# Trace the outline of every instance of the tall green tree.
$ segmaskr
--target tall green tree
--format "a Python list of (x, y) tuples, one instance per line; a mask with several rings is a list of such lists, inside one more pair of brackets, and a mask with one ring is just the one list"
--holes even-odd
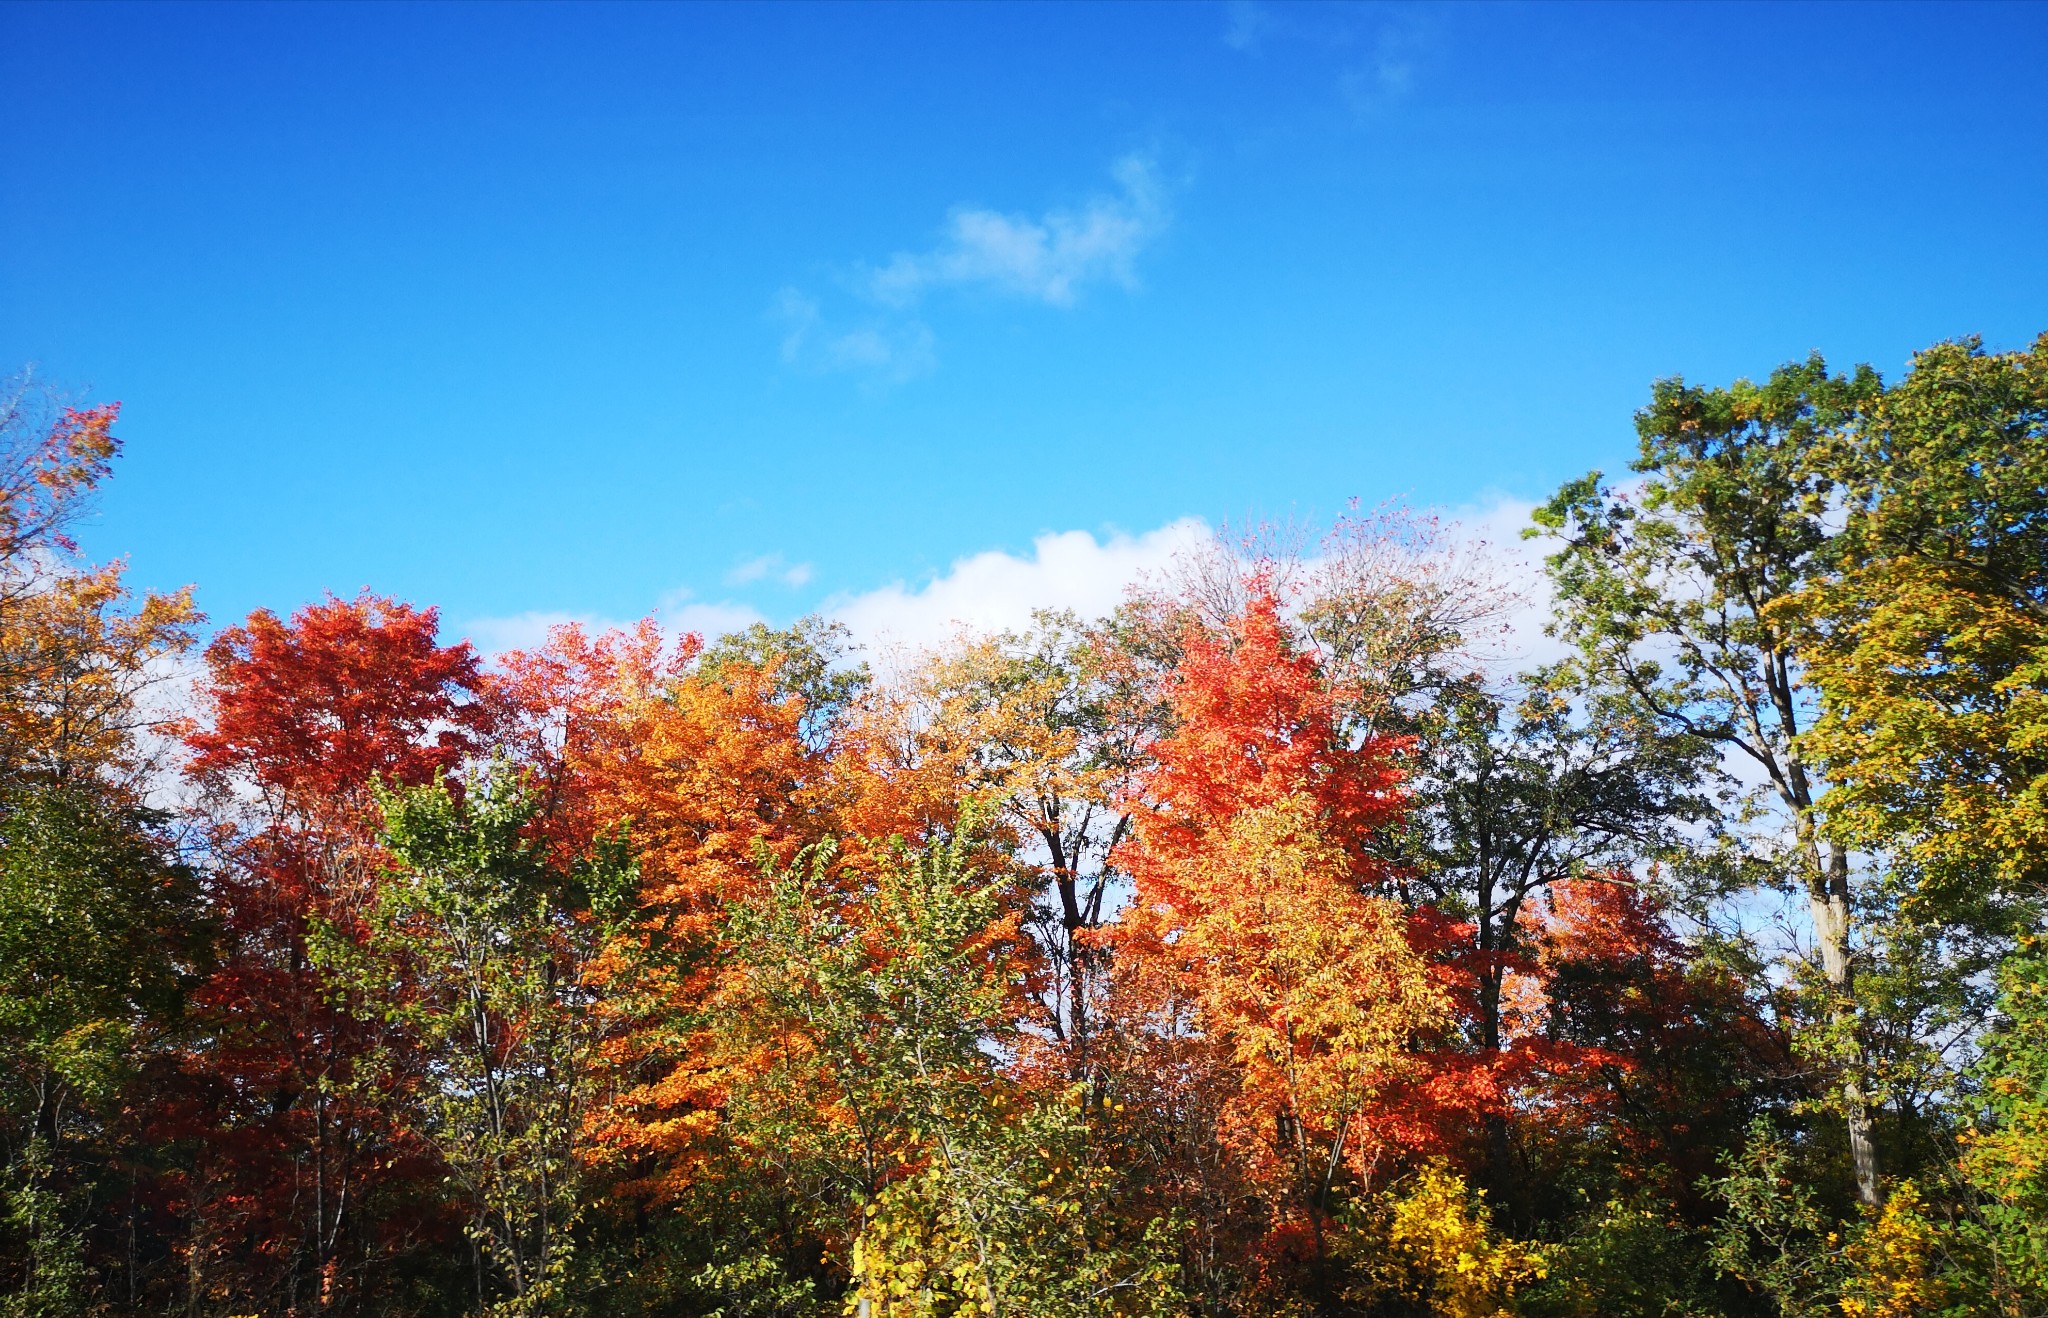
[(609, 1028), (588, 973), (627, 919), (637, 873), (622, 836), (598, 839), (584, 859), (562, 866), (531, 833), (537, 802), (523, 778), (501, 763), (460, 792), (443, 779), (413, 788), (379, 789), (384, 824), (380, 839), (391, 866), (360, 929), (325, 923), (311, 940), (315, 958), (351, 1002), (378, 1011), (403, 1034), (401, 1047), (421, 1053), (429, 1079), (409, 1115), (443, 1159), (468, 1211), (470, 1233), (491, 1265), (499, 1295), (489, 1312), (525, 1316), (573, 1312), (567, 1284), (574, 1226), (586, 1206), (586, 1122), (603, 1091), (597, 1053)]
[(1566, 484), (1534, 517), (1563, 543), (1547, 561), (1558, 609), (1553, 630), (1577, 648), (1572, 666), (1589, 687), (1631, 702), (1643, 717), (1713, 745), (1764, 782), (1764, 794), (1781, 810), (1787, 836), (1778, 861), (1807, 899), (1825, 989), (1828, 1037), (1858, 1195), (1867, 1204), (1880, 1199), (1879, 1162), (1856, 1009), (1851, 848), (1827, 829), (1826, 785), (1805, 742), (1816, 711), (1798, 629), (1772, 609), (1818, 580), (1828, 565), (1831, 481), (1816, 457), (1880, 389), (1868, 368), (1836, 377), (1817, 356), (1777, 369), (1762, 386), (1744, 380), (1722, 389), (1661, 380), (1637, 420), (1640, 448), (1635, 489), (1603, 486), (1597, 473)]
[(118, 1153), (120, 1111), (150, 1058), (177, 1044), (182, 1001), (205, 947), (197, 887), (190, 873), (174, 863), (150, 818), (103, 790), (75, 784), (18, 787), (0, 803), (0, 1147), (4, 1147), (8, 1228), (15, 1238), (0, 1247), (11, 1280), (0, 1281), (0, 1313), (53, 1314), (97, 1289), (85, 1260), (84, 1205)]

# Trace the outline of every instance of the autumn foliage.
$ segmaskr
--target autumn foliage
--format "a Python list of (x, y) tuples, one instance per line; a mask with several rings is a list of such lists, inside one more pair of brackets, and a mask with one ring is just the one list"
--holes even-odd
[(190, 593), (130, 595), (121, 566), (86, 563), (70, 531), (116, 454), (116, 409), (9, 403), (0, 475), (0, 1315), (254, 1315), (1184, 1316), (2037, 1313), (2043, 1289), (2043, 961), (2038, 933), (2039, 587), (2037, 458), (2041, 352), (1991, 362), (1968, 343), (1924, 355), (1908, 385), (1829, 376), (1817, 360), (1723, 392), (1664, 383), (1642, 417), (1647, 496), (1574, 481), (1542, 510), (1566, 661), (1508, 679), (1470, 643), (1510, 593), (1397, 509), (1349, 519), (1313, 550), (1261, 533), (1195, 554), (1102, 619), (1047, 612), (1022, 631), (960, 636), (876, 679), (843, 627), (815, 618), (716, 637), (563, 626), (529, 649), (489, 657), (445, 633), (437, 611), (366, 591), (226, 624), (202, 648)]
[(489, 711), (477, 698), (481, 677), (477, 658), (468, 644), (440, 645), (437, 613), (365, 594), (349, 601), (334, 599), (306, 607), (286, 621), (260, 609), (241, 625), (224, 629), (206, 650), (208, 715), (189, 737), (191, 775), (203, 781), (247, 783), (279, 814), (329, 815), (338, 803), (360, 805), (374, 779), (417, 784), (454, 769), (476, 748)]

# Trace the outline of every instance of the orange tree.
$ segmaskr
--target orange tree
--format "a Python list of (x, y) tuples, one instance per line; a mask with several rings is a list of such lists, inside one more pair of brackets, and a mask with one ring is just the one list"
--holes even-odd
[(1273, 593), (1255, 578), (1246, 608), (1221, 635), (1189, 630), (1168, 688), (1173, 731), (1153, 746), (1155, 765), (1142, 777), (1128, 865), (1135, 884), (1131, 902), (1113, 932), (1117, 985), (1113, 1003), (1125, 1058), (1117, 1081), (1151, 1118), (1156, 1191), (1187, 1213), (1195, 1229), (1187, 1263), (1198, 1288), (1273, 1287), (1314, 1280), (1329, 1258), (1324, 1234), (1336, 1194), (1369, 1183), (1379, 1166), (1429, 1142), (1430, 1074), (1416, 1044), (1442, 1025), (1447, 1007), (1406, 913), (1375, 891), (1384, 880), (1373, 843), (1403, 808), (1395, 743), (1340, 733), (1335, 692), (1311, 656), (1293, 644)]

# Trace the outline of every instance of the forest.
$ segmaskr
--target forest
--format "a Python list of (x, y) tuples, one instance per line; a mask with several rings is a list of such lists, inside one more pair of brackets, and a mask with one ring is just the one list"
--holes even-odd
[[(1570, 481), (1540, 504), (1525, 535), (1544, 579), (1523, 581), (1456, 528), (1398, 504), (1359, 507), (1325, 527), (1250, 526), (1140, 583), (1108, 617), (1042, 612), (1030, 628), (885, 656), (822, 616), (715, 637), (560, 626), (541, 646), (491, 657), (444, 633), (435, 608), (370, 593), (209, 622), (190, 592), (142, 592), (74, 540), (119, 455), (118, 405), (82, 406), (28, 382), (5, 396), (0, 449), (0, 1316), (130, 1315), (1225, 1316), (2048, 1315), (2048, 333), (2019, 351), (1937, 342), (1891, 379), (1811, 358), (1724, 385), (1669, 378), (1649, 387), (1630, 470)], [(1550, 663), (1516, 664), (1503, 630), (1529, 599), (1547, 602)]]

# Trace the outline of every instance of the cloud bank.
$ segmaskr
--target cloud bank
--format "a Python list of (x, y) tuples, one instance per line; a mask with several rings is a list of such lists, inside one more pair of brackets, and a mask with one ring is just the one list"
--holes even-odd
[(1037, 536), (1028, 555), (989, 551), (959, 558), (943, 573), (918, 587), (896, 582), (872, 591), (830, 599), (821, 611), (846, 624), (856, 640), (877, 651), (900, 647), (914, 649), (942, 644), (963, 628), (983, 632), (1027, 627), (1034, 609), (1071, 609), (1087, 618), (1112, 611), (1129, 586), (1145, 574), (1165, 569), (1177, 553), (1203, 543), (1211, 531), (1200, 519), (1186, 518), (1137, 536), (1113, 534), (1101, 539), (1083, 530)]
[[(1210, 542), (1215, 530), (1200, 518), (1188, 517), (1139, 534), (1072, 531), (1041, 533), (1024, 553), (990, 550), (963, 556), (921, 582), (894, 581), (870, 590), (830, 595), (815, 611), (844, 625), (874, 659), (944, 645), (963, 630), (981, 633), (1026, 628), (1037, 609), (1069, 609), (1087, 618), (1112, 612), (1134, 582), (1166, 574), (1178, 555), (1198, 550)], [(1516, 597), (1482, 647), (1489, 667), (1504, 676), (1563, 657), (1563, 646), (1544, 634), (1551, 602), (1541, 563), (1548, 546), (1520, 538), (1534, 505), (1525, 500), (1500, 496), (1444, 513), (1453, 538), (1481, 555)], [(469, 620), (460, 630), (488, 654), (538, 645), (553, 626), (572, 622), (594, 630), (624, 623), (593, 613), (537, 610), (518, 614)], [(663, 601), (653, 616), (671, 633), (695, 632), (709, 639), (760, 622), (777, 622), (746, 601), (700, 599), (680, 590)], [(812, 568), (770, 553), (741, 562), (725, 576), (729, 587), (774, 584), (793, 589), (810, 583)]]

